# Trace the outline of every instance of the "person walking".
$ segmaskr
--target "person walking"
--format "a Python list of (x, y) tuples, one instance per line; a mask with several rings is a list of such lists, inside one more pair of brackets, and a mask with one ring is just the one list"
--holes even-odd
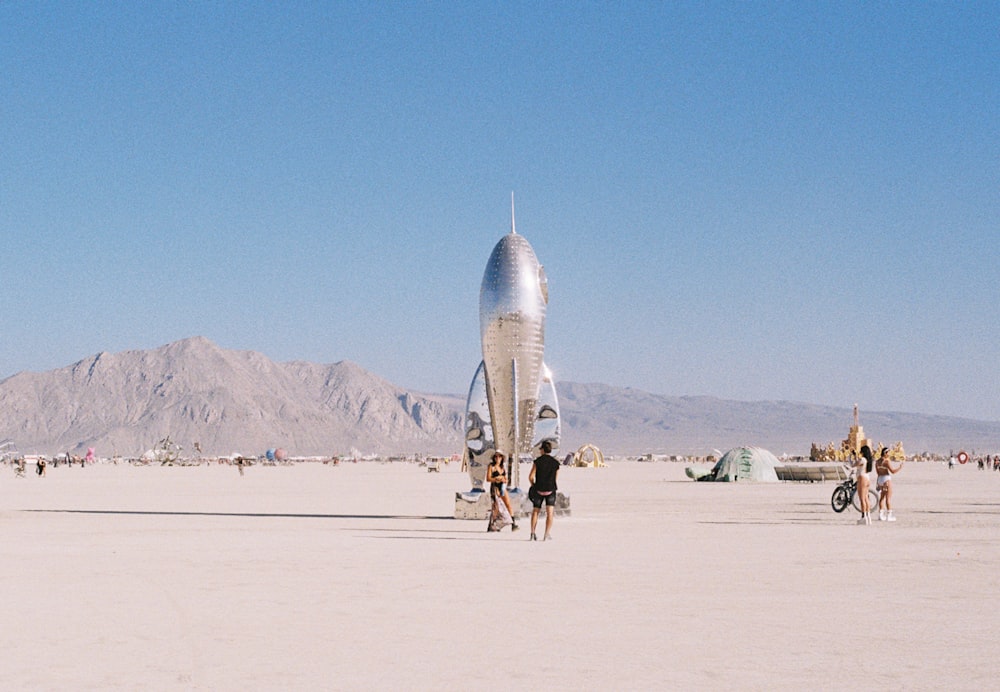
[(550, 440), (544, 440), (540, 446), (542, 454), (534, 460), (529, 475), (529, 498), (532, 503), (531, 527), (530, 540), (537, 541), (536, 527), (539, 513), (543, 502), (546, 507), (546, 522), (543, 540), (551, 540), (551, 529), (553, 524), (559, 466), (558, 460), (551, 456), (552, 446)]
[(888, 448), (883, 448), (879, 459), (876, 465), (877, 481), (877, 489), (879, 493), (879, 521), (896, 521), (891, 505), (892, 497), (892, 476), (900, 471), (904, 462), (902, 461), (894, 467), (888, 458), (889, 452)]

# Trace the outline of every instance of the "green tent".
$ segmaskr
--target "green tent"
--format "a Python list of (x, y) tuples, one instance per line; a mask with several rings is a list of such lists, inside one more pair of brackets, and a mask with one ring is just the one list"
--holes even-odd
[(765, 449), (753, 447), (739, 447), (730, 450), (724, 454), (714, 467), (710, 475), (712, 481), (726, 481), (777, 482), (778, 478), (775, 470), (778, 460), (772, 453)]

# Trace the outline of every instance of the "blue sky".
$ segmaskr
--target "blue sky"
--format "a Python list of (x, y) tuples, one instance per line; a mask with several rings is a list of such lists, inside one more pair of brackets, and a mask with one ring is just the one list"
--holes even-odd
[(478, 290), (487, 257), (509, 226), (509, 194), (516, 194), (518, 230), (531, 242), (550, 279), (546, 359), (558, 379), (628, 386), (668, 395), (709, 395), (742, 400), (778, 400), (1000, 419), (1000, 3), (555, 3), (0, 3), (0, 376), (57, 368), (98, 352), (151, 348), (202, 334), (225, 348), (257, 350), (277, 360), (353, 361), (399, 385), (426, 392), (464, 393), (479, 361)]

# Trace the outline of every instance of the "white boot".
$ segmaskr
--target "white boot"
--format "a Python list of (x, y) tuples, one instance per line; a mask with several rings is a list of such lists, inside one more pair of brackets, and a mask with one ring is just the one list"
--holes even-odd
[(879, 521), (885, 521), (886, 519), (886, 511), (881, 509), (879, 511)]
[(896, 521), (896, 519), (894, 515), (892, 510), (888, 510), (887, 516), (886, 520), (892, 522)]

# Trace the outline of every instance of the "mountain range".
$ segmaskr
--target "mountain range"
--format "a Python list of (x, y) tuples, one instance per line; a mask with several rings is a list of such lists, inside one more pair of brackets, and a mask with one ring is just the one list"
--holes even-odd
[[(256, 352), (223, 349), (204, 337), (192, 337), (154, 349), (92, 355), (69, 366), (41, 373), (22, 372), (0, 381), (0, 439), (9, 438), (21, 452), (55, 453), (95, 448), (100, 456), (141, 454), (167, 435), (191, 454), (197, 441), (204, 455), (253, 454), (280, 447), (292, 455), (461, 453), (465, 396), (452, 394), (422, 394), (401, 388), (347, 360), (325, 366), (301, 361), (277, 363)], [(629, 388), (564, 382), (557, 385), (562, 417), (562, 453), (591, 442), (610, 455), (662, 454), (701, 455), (741, 445), (763, 446), (777, 454), (808, 455), (812, 442), (824, 445), (844, 439), (854, 418), (851, 409), (784, 401), (743, 402), (704, 396), (664, 396)], [(908, 453), (965, 449), (992, 453), (1000, 447), (1000, 422), (906, 413), (862, 411), (861, 422), (869, 438), (887, 445), (901, 440)]]

